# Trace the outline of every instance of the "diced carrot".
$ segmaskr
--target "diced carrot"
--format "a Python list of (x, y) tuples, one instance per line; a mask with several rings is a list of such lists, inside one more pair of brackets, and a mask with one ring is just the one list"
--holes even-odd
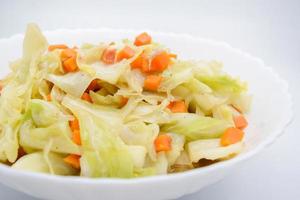
[(76, 129), (77, 130), (73, 130), (72, 133), (72, 139), (75, 144), (80, 145), (81, 145), (81, 141), (80, 130)]
[(144, 87), (146, 90), (155, 91), (158, 89), (162, 80), (162, 77), (158, 75), (150, 75), (146, 76), (144, 83)]
[(57, 44), (53, 45), (49, 45), (48, 47), (48, 51), (52, 51), (56, 49), (66, 49), (69, 47), (67, 45), (61, 44)]
[(235, 127), (241, 129), (243, 129), (247, 127), (248, 123), (246, 119), (243, 115), (238, 115), (240, 116), (235, 116), (234, 119)]
[(124, 59), (128, 59), (134, 56), (135, 53), (133, 49), (128, 46), (125, 46), (123, 49), (118, 52), (117, 56), (117, 60), (118, 62)]
[(60, 57), (62, 61), (64, 61), (69, 58), (74, 57), (78, 56), (77, 55), (77, 52), (73, 49), (68, 48), (63, 50), (62, 50), (60, 54)]
[(155, 139), (154, 143), (156, 152), (164, 151), (168, 151), (171, 150), (171, 146), (172, 138), (169, 136), (165, 134), (161, 135), (160, 135)]
[(174, 113), (187, 112), (187, 109), (184, 101), (173, 101), (175, 102), (171, 102), (167, 107), (168, 108)]
[(87, 92), (91, 90), (94, 91), (99, 90), (100, 89), (100, 85), (98, 83), (97, 79), (94, 79), (89, 85), (86, 91), (87, 91)]
[(51, 94), (48, 94), (46, 97), (47, 101), (51, 101)]
[(84, 92), (82, 96), (81, 95), (81, 99), (85, 100), (91, 103), (92, 103), (92, 100), (89, 94), (85, 92)]
[(164, 51), (160, 52), (154, 56), (151, 62), (150, 67), (150, 71), (155, 72), (161, 72), (165, 70), (168, 66), (170, 61), (170, 58), (168, 53)]
[(176, 59), (177, 57), (177, 55), (172, 53), (171, 54), (170, 52), (169, 57), (172, 58)]
[(123, 96), (121, 96), (120, 107), (122, 107), (126, 105), (128, 101), (128, 98)]
[(131, 64), (131, 68), (134, 69), (140, 69), (144, 72), (148, 71), (149, 67), (149, 61), (146, 54), (144, 52), (140, 54)]
[(106, 64), (113, 64), (115, 61), (116, 53), (116, 49), (111, 47), (109, 47), (105, 49), (102, 55), (101, 60)]
[(71, 57), (63, 61), (63, 67), (65, 72), (75, 72), (78, 68), (76, 60), (76, 57)]
[(75, 119), (69, 122), (70, 127), (72, 131), (77, 130), (79, 130), (80, 129), (79, 122), (77, 118), (75, 118)]
[(64, 158), (64, 162), (68, 163), (69, 164), (73, 167), (77, 169), (80, 169), (80, 157), (79, 155), (71, 154), (69, 155), (68, 156)]
[(152, 40), (152, 39), (150, 35), (147, 35), (149, 34), (145, 32), (143, 33), (142, 33), (135, 38), (135, 42), (133, 43), (137, 46), (141, 46), (143, 45), (150, 44)]
[(242, 140), (244, 135), (244, 132), (242, 130), (235, 128), (232, 127), (227, 129), (226, 130), (222, 136), (221, 138), (221, 142), (220, 142), (222, 146), (226, 146), (237, 143), (238, 142)]

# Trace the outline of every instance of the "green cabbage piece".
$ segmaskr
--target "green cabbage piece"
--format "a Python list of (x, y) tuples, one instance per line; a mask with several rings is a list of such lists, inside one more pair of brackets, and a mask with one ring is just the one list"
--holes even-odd
[(51, 151), (63, 153), (80, 154), (79, 147), (71, 139), (72, 132), (69, 126), (69, 116), (65, 115), (55, 104), (42, 100), (36, 99), (32, 99), (29, 103), (29, 107), (28, 111), (24, 116), (24, 121), (20, 128), (20, 145), (28, 148), (37, 149), (44, 149), (50, 140), (52, 140)]
[(201, 159), (206, 159), (213, 160), (227, 158), (235, 154), (237, 154), (241, 152), (243, 148), (243, 142), (239, 142), (231, 145), (225, 146), (221, 146), (220, 143), (220, 139), (207, 139), (205, 140), (199, 140), (191, 142), (187, 144), (187, 148), (190, 159), (193, 162), (197, 162)]
[(78, 99), (76, 99), (70, 96), (66, 96), (63, 100), (62, 104), (71, 110), (77, 118), (79, 120), (82, 145), (82, 156), (80, 161), (81, 165), (81, 175), (89, 177), (110, 177), (129, 178), (134, 176), (134, 164), (127, 145), (122, 141), (118, 135), (120, 133), (122, 125), (122, 121), (116, 109), (107, 107), (94, 105)]
[(247, 86), (246, 83), (242, 82), (238, 79), (235, 79), (231, 77), (228, 75), (219, 75), (217, 76), (197, 76), (197, 79), (207, 85), (214, 90), (221, 93), (225, 94), (227, 93), (232, 94), (238, 93), (238, 94), (247, 90)]
[(94, 78), (88, 74), (80, 71), (76, 72), (70, 73), (68, 73), (64, 75), (60, 75), (50, 74), (47, 76), (47, 80), (51, 82), (65, 92), (76, 97), (81, 97), (81, 96), (87, 88)]
[(154, 141), (157, 136), (159, 133), (159, 126), (156, 124), (148, 124), (148, 125), (141, 121), (136, 121), (128, 123), (127, 123), (125, 128), (124, 129), (120, 134), (120, 136), (124, 142), (128, 145), (136, 145), (143, 146), (147, 149), (147, 154), (152, 161), (156, 161), (156, 152), (154, 146)]
[(73, 175), (77, 174), (76, 170), (66, 163), (64, 161), (64, 156), (56, 153), (49, 153), (47, 156), (47, 161), (43, 152), (36, 152), (34, 153), (28, 154), (22, 157), (16, 162), (12, 165), (12, 168), (17, 169), (34, 172), (49, 173), (53, 172), (53, 174), (60, 175)]
[(188, 141), (198, 140), (199, 139), (216, 138), (220, 137), (229, 126), (228, 122), (210, 117), (206, 117), (195, 115), (197, 114), (189, 113), (176, 113), (171, 116), (171, 120), (170, 123), (163, 124), (161, 127), (161, 131), (164, 132), (168, 132), (180, 134), (185, 136)]
[(1, 129), (0, 150), (1, 160), (4, 161), (14, 162), (17, 158), (19, 145), (18, 144), (18, 139), (17, 134), (23, 119), (23, 114), (28, 107), (28, 103), (31, 97), (33, 85), (36, 79), (35, 78), (40, 56), (47, 49), (47, 42), (37, 26), (29, 23), (24, 39), (23, 50), (23, 58), (14, 63), (13, 70), (15, 71), (10, 76), (1, 92), (0, 103), (0, 125)]

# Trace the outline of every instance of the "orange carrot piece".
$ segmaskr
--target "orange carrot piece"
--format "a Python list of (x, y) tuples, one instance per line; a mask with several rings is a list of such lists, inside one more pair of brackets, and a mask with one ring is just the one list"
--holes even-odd
[(85, 100), (91, 103), (93, 103), (91, 98), (89, 94), (85, 92), (84, 92), (82, 96), (81, 95), (81, 99)]
[(170, 52), (169, 57), (172, 58), (176, 59), (177, 57), (177, 55), (172, 53), (171, 54)]
[(56, 49), (66, 49), (69, 47), (67, 45), (61, 44), (57, 44), (53, 45), (49, 45), (48, 47), (48, 51), (52, 51)]
[(87, 92), (91, 90), (94, 91), (99, 90), (100, 89), (100, 85), (98, 83), (97, 79), (94, 79), (89, 85), (86, 91), (87, 91)]
[(124, 59), (128, 59), (134, 56), (135, 53), (133, 49), (128, 46), (126, 46), (121, 50), (120, 50), (117, 56), (117, 60), (118, 62)]
[(168, 108), (174, 113), (178, 113), (187, 112), (187, 109), (184, 101), (173, 101), (175, 102), (171, 102), (167, 107)]
[(75, 72), (78, 68), (76, 60), (76, 57), (71, 57), (69, 58), (64, 61), (63, 62), (63, 68), (65, 72)]
[(47, 101), (51, 101), (51, 94), (48, 94), (46, 97)]
[(109, 47), (105, 49), (102, 55), (101, 60), (106, 64), (113, 64), (115, 61), (116, 53), (116, 49)]
[(80, 157), (79, 155), (71, 154), (69, 155), (68, 156), (64, 158), (64, 162), (68, 163), (69, 164), (73, 167), (77, 169), (80, 169)]
[(161, 135), (160, 135), (155, 139), (154, 144), (156, 152), (164, 151), (168, 151), (171, 150), (171, 146), (172, 138), (169, 136), (165, 134)]
[(144, 72), (147, 72), (149, 68), (149, 61), (146, 54), (144, 52), (140, 54), (131, 64), (131, 68), (134, 69), (140, 69)]
[(143, 45), (150, 44), (152, 41), (152, 39), (150, 35), (147, 35), (149, 34), (145, 32), (143, 33), (142, 33), (135, 38), (135, 42), (133, 43), (137, 46), (141, 46)]
[(159, 53), (154, 56), (151, 62), (150, 67), (150, 71), (155, 72), (161, 72), (165, 70), (168, 66), (170, 62), (170, 58), (168, 53), (164, 51), (163, 51)]
[(77, 118), (75, 118), (75, 119), (69, 122), (69, 125), (72, 131), (77, 130), (79, 130), (80, 129), (79, 122)]
[(243, 115), (238, 115), (240, 116), (235, 116), (234, 119), (235, 127), (241, 129), (243, 129), (247, 127), (248, 123), (246, 119)]
[(78, 129), (76, 129), (72, 131), (72, 139), (75, 144), (80, 145), (81, 145), (81, 141), (80, 130)]
[(234, 144), (241, 141), (243, 139), (244, 133), (242, 130), (235, 128), (232, 127), (227, 129), (226, 130), (222, 136), (221, 138), (221, 142), (220, 142), (222, 146), (227, 146), (233, 144)]
[(78, 56), (77, 55), (77, 52), (73, 49), (68, 48), (63, 50), (62, 50), (60, 54), (60, 57), (62, 61), (64, 61), (69, 58), (74, 57)]
[(126, 105), (128, 101), (128, 98), (123, 96), (121, 96), (120, 107), (122, 107)]
[(144, 87), (146, 90), (155, 91), (157, 90), (160, 85), (161, 81), (162, 81), (162, 77), (158, 75), (150, 75), (146, 76), (146, 77), (144, 81)]

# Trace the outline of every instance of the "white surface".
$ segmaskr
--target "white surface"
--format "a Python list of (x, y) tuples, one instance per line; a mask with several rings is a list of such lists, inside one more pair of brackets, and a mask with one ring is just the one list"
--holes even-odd
[[(195, 194), (184, 197), (180, 200), (202, 199), (284, 199), (298, 199), (300, 192), (298, 188), (300, 184), (300, 162), (299, 158), (300, 148), (299, 142), (300, 138), (298, 131), (300, 127), (300, 121), (299, 117), (300, 107), (297, 103), (300, 99), (299, 91), (300, 77), (299, 57), (300, 47), (300, 24), (299, 1), (273, 1), (269, 0), (261, 1), (185, 1), (177, 5), (178, 1), (165, 1), (154, 4), (149, 1), (124, 1), (104, 2), (92, 1), (88, 4), (81, 2), (65, 1), (63, 5), (67, 5), (68, 13), (58, 0), (49, 2), (35, 1), (27, 1), (23, 2), (0, 0), (0, 37), (5, 37), (23, 31), (27, 22), (31, 21), (38, 22), (43, 29), (47, 29), (84, 27), (89, 28), (105, 26), (125, 28), (144, 28), (158, 30), (178, 32), (187, 32), (192, 34), (226, 41), (233, 46), (249, 52), (254, 55), (263, 58), (267, 65), (274, 67), (290, 84), (291, 92), (294, 96), (296, 117), (294, 121), (283, 136), (273, 145), (258, 156), (241, 166), (224, 180)], [(0, 190), (0, 198), (11, 200), (16, 199), (33, 200), (29, 196), (14, 191), (3, 186)]]
[[(243, 152), (234, 158), (201, 169), (165, 176), (160, 176), (130, 180), (104, 179), (89, 179), (81, 177), (58, 177), (41, 174), (31, 173), (25, 173), (22, 171), (12, 169), (6, 166), (0, 165), (0, 181), (4, 184), (37, 197), (51, 199), (77, 200), (102, 198), (116, 200), (120, 198), (128, 200), (150, 200), (154, 199), (159, 200), (171, 199), (180, 197), (186, 194), (192, 193), (221, 179), (230, 172), (237, 169), (238, 165), (259, 152), (274, 141), (282, 132), (291, 119), (292, 115), (291, 106), (292, 104), (288, 89), (287, 83), (279, 78), (271, 68), (266, 67), (262, 61), (229, 46), (228, 44), (204, 39), (200, 39), (186, 35), (149, 32), (152, 37), (169, 47), (183, 58), (197, 59), (220, 60), (224, 63), (224, 70), (230, 74), (239, 76), (249, 83), (249, 93), (254, 95), (251, 111), (247, 116), (250, 123), (246, 130), (245, 145)], [(79, 29), (75, 30), (61, 30), (45, 33), (50, 43), (59, 43), (63, 41), (70, 46), (74, 44), (81, 44), (85, 42), (92, 43), (98, 43), (100, 38), (105, 41), (112, 41), (119, 40), (137, 35), (139, 32), (109, 29), (90, 30)], [(19, 51), (15, 50), (21, 48), (22, 38), (20, 34), (9, 39), (0, 40), (0, 52), (4, 52), (0, 56), (0, 66), (5, 66), (10, 59), (15, 59), (19, 57)], [(1, 69), (1, 75), (5, 75), (7, 69)], [(267, 89), (269, 98), (265, 98), (265, 92)], [(272, 104), (269, 103), (269, 99), (273, 100)]]

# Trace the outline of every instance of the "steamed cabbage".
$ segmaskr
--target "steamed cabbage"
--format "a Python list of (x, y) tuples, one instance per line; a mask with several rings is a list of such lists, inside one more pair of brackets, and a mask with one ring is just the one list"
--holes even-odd
[(172, 173), (189, 170), (199, 166), (202, 161), (214, 162), (230, 158), (244, 150), (243, 132), (239, 131), (240, 137), (228, 137), (235, 132), (228, 131), (238, 129), (238, 123), (244, 123), (240, 128), (245, 126), (246, 120), (243, 115), (250, 110), (251, 96), (247, 92), (247, 84), (238, 78), (225, 73), (222, 69), (222, 63), (215, 61), (203, 61), (179, 60), (173, 52), (162, 45), (153, 41), (147, 33), (137, 36), (136, 41), (129, 40), (101, 42), (97, 44), (83, 44), (79, 47), (64, 45), (49, 45), (46, 39), (36, 25), (29, 24), (23, 41), (23, 56), (10, 64), (11, 73), (0, 81), (1, 90), (0, 101), (0, 161), (16, 169), (58, 175), (80, 176), (94, 178), (132, 178)]

